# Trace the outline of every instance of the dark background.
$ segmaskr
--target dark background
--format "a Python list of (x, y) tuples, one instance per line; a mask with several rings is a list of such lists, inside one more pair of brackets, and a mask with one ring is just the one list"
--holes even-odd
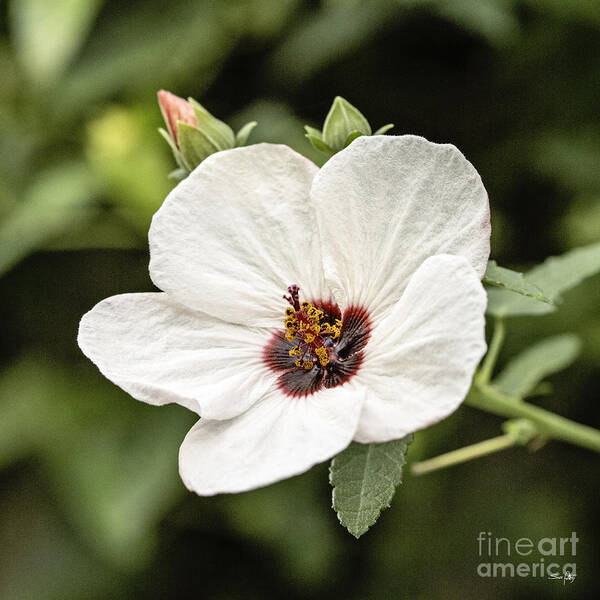
[[(187, 598), (234, 599), (273, 598), (425, 599), (598, 597), (598, 460), (592, 452), (553, 442), (535, 453), (519, 448), (417, 479), (407, 472), (391, 507), (359, 542), (339, 526), (331, 507), (326, 465), (272, 487), (234, 496), (200, 499), (185, 490), (177, 475), (177, 448), (195, 417), (178, 406), (155, 408), (138, 403), (101, 377), (74, 342), (80, 316), (98, 301), (112, 294), (150, 290), (146, 233), (150, 219), (173, 184), (166, 176), (175, 164), (156, 130), (162, 124), (154, 93), (161, 88), (197, 99), (216, 115), (237, 127), (250, 119), (260, 122), (249, 141), (280, 141), (319, 161), (302, 132), (305, 123), (320, 127), (334, 95), (342, 95), (358, 107), (375, 128), (393, 121), (395, 134), (414, 133), (457, 145), (478, 169), (489, 192), (493, 214), (492, 256), (502, 265), (523, 268), (571, 248), (600, 240), (600, 10), (595, 0), (331, 1), (266, 0), (203, 2), (148, 0), (16, 0), (0, 4), (0, 597), (4, 599)], [(599, 426), (600, 282), (596, 276), (569, 293), (559, 311), (549, 316), (511, 319), (501, 362), (543, 336), (571, 330), (583, 338), (583, 351), (573, 367), (552, 377), (553, 393), (535, 401), (547, 408), (591, 425)], [(572, 584), (534, 578), (481, 579), (476, 573), (478, 532), (511, 539), (579, 535), (576, 581)], [(500, 419), (464, 406), (450, 418), (417, 436), (408, 460), (420, 459), (500, 434)]]

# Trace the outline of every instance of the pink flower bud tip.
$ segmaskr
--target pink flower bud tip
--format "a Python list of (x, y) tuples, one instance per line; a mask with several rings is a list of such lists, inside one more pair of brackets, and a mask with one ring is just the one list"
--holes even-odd
[(178, 144), (178, 133), (177, 122), (180, 121), (193, 126), (198, 126), (198, 122), (192, 105), (187, 101), (165, 90), (159, 90), (157, 94), (161, 111), (169, 132), (176, 144)]

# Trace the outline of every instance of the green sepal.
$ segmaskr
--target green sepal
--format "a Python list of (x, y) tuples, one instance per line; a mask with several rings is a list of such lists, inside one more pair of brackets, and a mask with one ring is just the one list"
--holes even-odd
[(395, 125), (393, 124), (386, 124), (378, 129), (372, 134), (375, 135), (381, 135), (385, 134), (388, 130), (392, 129)]
[(182, 168), (178, 168), (168, 173), (168, 178), (173, 180), (180, 181), (186, 178), (189, 173), (186, 169)]
[(178, 130), (179, 146), (185, 167), (189, 172), (197, 166), (207, 157), (221, 150), (203, 131), (195, 127), (179, 121), (177, 123)]
[[(197, 127), (214, 146), (219, 150), (223, 150), (233, 148), (236, 143), (234, 132), (228, 125), (214, 116), (193, 98), (187, 98), (194, 110), (198, 123)], [(180, 130), (177, 131), (180, 138)]]
[(305, 135), (315, 149), (326, 154), (329, 157), (333, 156), (336, 152), (330, 148), (321, 138), (311, 135), (307, 133)]
[(180, 151), (175, 142), (172, 138), (170, 134), (163, 128), (159, 128), (158, 130), (160, 134), (166, 141), (170, 147), (176, 161), (178, 165), (181, 169), (187, 170), (182, 156)]
[(245, 145), (248, 138), (252, 130), (256, 127), (257, 123), (256, 121), (252, 121), (247, 123), (239, 130), (235, 136), (235, 146), (238, 147)]
[(304, 128), (307, 134), (311, 136), (321, 140), (323, 139), (322, 132), (319, 130), (310, 126), (306, 125), (305, 124)]
[(357, 138), (362, 136), (363, 134), (359, 131), (355, 131), (350, 133), (346, 139), (344, 144), (344, 148), (346, 147), (353, 141)]
[(365, 135), (371, 135), (372, 131), (369, 123), (359, 110), (342, 97), (337, 96), (334, 100), (332, 105), (325, 120), (322, 136), (324, 142), (335, 152), (342, 150), (349, 135), (357, 131)]

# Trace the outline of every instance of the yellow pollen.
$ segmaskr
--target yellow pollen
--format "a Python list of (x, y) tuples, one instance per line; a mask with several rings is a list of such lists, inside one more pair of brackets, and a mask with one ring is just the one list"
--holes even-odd
[[(284, 320), (286, 341), (297, 344), (289, 348), (289, 356), (296, 359), (293, 363), (299, 368), (310, 370), (314, 367), (316, 360), (323, 368), (330, 363), (328, 349), (322, 344), (323, 340), (322, 336), (329, 336), (333, 340), (338, 339), (341, 334), (342, 323), (340, 319), (336, 319), (334, 325), (323, 320), (325, 315), (324, 311), (313, 306), (310, 302), (305, 301), (300, 304), (300, 310), (296, 311), (293, 307), (286, 307)], [(305, 356), (309, 360), (304, 360)]]

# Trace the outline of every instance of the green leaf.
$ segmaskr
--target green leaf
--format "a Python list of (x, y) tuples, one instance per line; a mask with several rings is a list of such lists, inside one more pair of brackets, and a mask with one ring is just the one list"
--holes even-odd
[(0, 224), (0, 275), (28, 254), (69, 229), (79, 226), (96, 213), (92, 203), (98, 192), (96, 181), (83, 163), (68, 163), (56, 167), (41, 174), (26, 191), (23, 200), (17, 204)]
[[(525, 274), (526, 281), (542, 289), (546, 295), (556, 303), (561, 301), (560, 295), (572, 288), (588, 277), (600, 272), (600, 242), (588, 246), (577, 248), (557, 257), (551, 257)], [(503, 289), (489, 289), (488, 294), (488, 313), (497, 317), (546, 314), (556, 310), (556, 306), (538, 302), (533, 299)]]
[(385, 134), (388, 130), (392, 129), (395, 125), (393, 124), (386, 124), (378, 129), (372, 134), (375, 135), (381, 135)]
[(190, 171), (200, 164), (207, 157), (219, 151), (219, 148), (200, 130), (195, 127), (179, 121), (177, 121), (178, 129), (179, 144), (181, 152), (186, 168)]
[(197, 128), (201, 130), (208, 140), (220, 150), (230, 149), (234, 147), (236, 142), (233, 130), (224, 122), (215, 117), (193, 98), (187, 98), (194, 110), (198, 123)]
[(333, 487), (333, 507), (341, 524), (353, 535), (357, 538), (366, 532), (377, 520), (381, 511), (389, 506), (397, 485), (401, 483), (403, 467), (408, 446), (414, 437), (410, 434), (404, 438), (384, 443), (363, 445), (358, 443), (353, 443), (345, 450), (333, 459), (330, 468), (330, 482)]
[(329, 157), (336, 153), (324, 142), (323, 142), (321, 138), (315, 137), (309, 134), (306, 134), (307, 139), (311, 142), (312, 146), (317, 150), (326, 154)]
[(13, 0), (10, 5), (10, 13), (14, 41), (20, 62), (30, 79), (36, 83), (46, 85), (61, 75), (84, 41), (102, 3), (100, 0)]
[(544, 378), (569, 366), (575, 359), (580, 351), (581, 345), (580, 339), (575, 335), (565, 334), (547, 338), (535, 344), (510, 361), (503, 371), (493, 380), (493, 385), (505, 394), (522, 398), (532, 394), (538, 385)]
[(483, 283), (503, 288), (548, 304), (553, 304), (552, 300), (543, 294), (542, 290), (537, 286), (528, 282), (523, 274), (503, 267), (499, 267), (495, 261), (489, 261), (487, 269), (483, 279)]
[(250, 134), (252, 130), (256, 127), (257, 123), (256, 121), (252, 121), (245, 124), (237, 133), (235, 137), (235, 146), (238, 147), (245, 145)]
[(338, 95), (334, 100), (325, 121), (323, 129), (323, 140), (329, 147), (335, 151), (339, 151), (344, 148), (348, 136), (354, 132), (359, 132), (365, 135), (371, 135), (371, 128), (367, 120), (358, 109)]

